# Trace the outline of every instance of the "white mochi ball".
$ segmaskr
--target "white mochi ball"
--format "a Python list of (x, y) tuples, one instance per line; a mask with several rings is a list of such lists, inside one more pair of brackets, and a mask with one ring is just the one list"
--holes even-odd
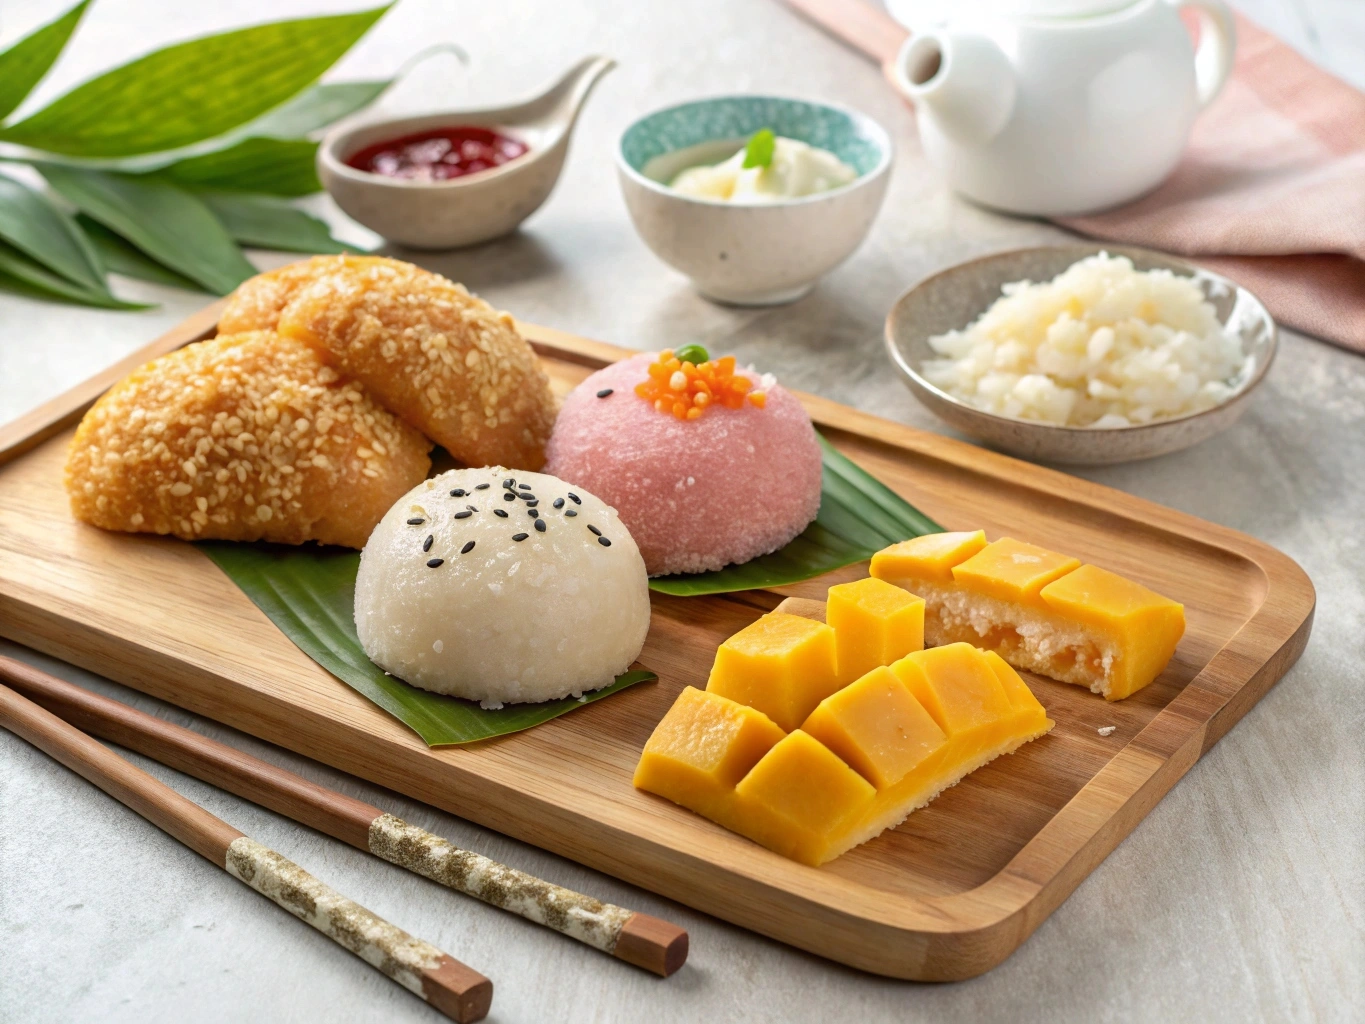
[(453, 470), (423, 482), (398, 501), (375, 528), (362, 553), (355, 594), (355, 622), (363, 650), (380, 667), (414, 686), (495, 706), (575, 696), (608, 685), (638, 657), (649, 627), (650, 607), (647, 574), (639, 550), (614, 509), (586, 491), (545, 474), (492, 468)]

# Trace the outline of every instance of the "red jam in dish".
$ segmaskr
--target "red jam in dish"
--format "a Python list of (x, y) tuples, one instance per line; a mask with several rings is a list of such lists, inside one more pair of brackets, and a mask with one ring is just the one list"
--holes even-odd
[(519, 140), (493, 129), (474, 126), (455, 126), (409, 135), (378, 143), (362, 149), (348, 158), (346, 164), (355, 169), (388, 177), (421, 181), (442, 181), (495, 168), (528, 153), (528, 146)]

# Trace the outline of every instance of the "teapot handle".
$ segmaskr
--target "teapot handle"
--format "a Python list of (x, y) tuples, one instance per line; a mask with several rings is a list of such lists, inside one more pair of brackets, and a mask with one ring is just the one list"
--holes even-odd
[(1236, 32), (1234, 16), (1223, 0), (1167, 0), (1177, 8), (1191, 8), (1196, 14), (1200, 24), (1200, 37), (1195, 56), (1197, 94), (1201, 110), (1207, 107), (1218, 94), (1231, 74), (1236, 43)]

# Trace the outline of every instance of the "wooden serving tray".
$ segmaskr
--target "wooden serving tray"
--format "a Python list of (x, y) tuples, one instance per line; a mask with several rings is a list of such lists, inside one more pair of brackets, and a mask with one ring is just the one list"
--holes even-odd
[[(1120, 572), (1186, 604), (1188, 631), (1162, 678), (1130, 699), (1112, 705), (1083, 689), (1030, 676), (1029, 682), (1057, 725), (1050, 735), (979, 770), (895, 829), (818, 869), (798, 865), (630, 785), (641, 746), (684, 685), (704, 686), (716, 646), (782, 597), (765, 591), (699, 599), (653, 595), (653, 623), (641, 660), (661, 677), (526, 732), (465, 747), (428, 749), (416, 735), (310, 661), (200, 552), (179, 540), (107, 533), (71, 520), (61, 481), (69, 425), (108, 384), (145, 359), (213, 333), (217, 304), (115, 367), (0, 432), (0, 634), (308, 756), (811, 952), (883, 975), (920, 980), (964, 979), (986, 971), (1007, 957), (1301, 654), (1310, 632), (1315, 590), (1296, 562), (1250, 537), (1082, 480), (804, 396), (805, 405), (824, 434), (849, 456), (950, 530), (984, 527), (991, 536), (1014, 535)], [(525, 326), (560, 394), (624, 350), (530, 325)], [(827, 583), (866, 574), (862, 565), (783, 593), (822, 598)]]

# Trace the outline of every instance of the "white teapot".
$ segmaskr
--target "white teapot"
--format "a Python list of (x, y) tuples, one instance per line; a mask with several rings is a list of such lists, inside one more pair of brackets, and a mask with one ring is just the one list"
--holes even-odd
[[(981, 204), (1019, 214), (1053, 216), (1089, 213), (1126, 202), (1157, 186), (1177, 165), (1197, 113), (1216, 96), (1230, 73), (1235, 45), (1234, 18), (1222, 0), (980, 0), (941, 27), (913, 34), (901, 48), (892, 68), (893, 81), (915, 106), (924, 151), (957, 191)], [(1179, 14), (1180, 7), (1193, 8), (1202, 24), (1197, 52)]]

